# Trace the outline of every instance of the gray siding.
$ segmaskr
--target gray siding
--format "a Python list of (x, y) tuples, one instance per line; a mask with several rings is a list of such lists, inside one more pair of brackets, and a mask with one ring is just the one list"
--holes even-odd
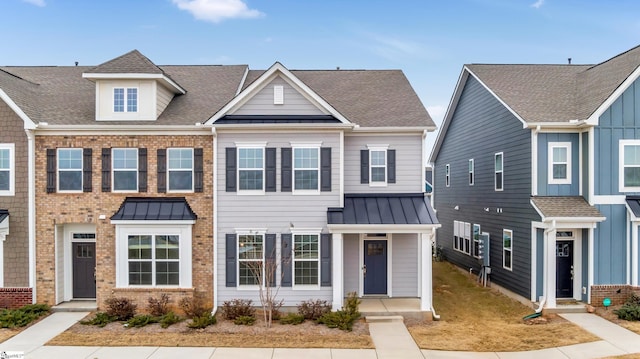
[(392, 252), (392, 295), (395, 297), (415, 297), (419, 296), (418, 289), (418, 278), (419, 268), (418, 263), (420, 251), (418, 249), (418, 234), (393, 234), (391, 242)]
[[(322, 111), (287, 82), (280, 77), (277, 77), (263, 88), (255, 95), (234, 112), (231, 114), (236, 115), (317, 115), (328, 114)], [(274, 85), (280, 85), (284, 86), (284, 104), (280, 105), (274, 105)]]
[(163, 86), (157, 83), (156, 89), (157, 87), (156, 102), (156, 116), (159, 117), (172, 99), (173, 97), (173, 93)]
[(594, 261), (595, 265), (594, 272), (594, 284), (626, 284), (626, 259), (627, 254), (626, 243), (627, 228), (626, 209), (624, 205), (596, 205), (596, 207), (607, 219), (599, 224), (594, 231)]
[[(579, 181), (580, 177), (579, 168), (579, 134), (575, 133), (539, 133), (538, 138), (538, 195), (543, 196), (575, 196), (579, 195)], [(548, 169), (551, 154), (548, 151), (548, 144), (556, 142), (567, 142), (571, 143), (571, 184), (549, 184), (550, 175)]]
[[(469, 77), (457, 106), (435, 163), (436, 186), (434, 196), (435, 205), (442, 228), (438, 230), (437, 237), (438, 244), (443, 246), (446, 259), (465, 269), (471, 268), (478, 269), (480, 264), (477, 259), (453, 249), (453, 221), (457, 220), (481, 225), (482, 232), (490, 232), (491, 242), (490, 250), (492, 271), (491, 277), (492, 281), (526, 297), (531, 297), (531, 221), (541, 220), (530, 204), (531, 184), (531, 132), (522, 128), (522, 124), (473, 77)], [(503, 229), (513, 230), (513, 271), (503, 269), (502, 236)], [(504, 191), (494, 191), (494, 154), (498, 152), (504, 152)], [(475, 186), (468, 185), (468, 159), (475, 159)], [(445, 164), (451, 165), (451, 187), (445, 187)], [(496, 208), (501, 208), (503, 213), (497, 213)], [(459, 206), (459, 210), (454, 210), (454, 206)]]
[[(424, 167), (422, 160), (422, 134), (408, 135), (395, 136), (391, 135), (383, 136), (349, 136), (345, 135), (344, 143), (345, 147), (344, 162), (345, 160), (345, 172), (344, 176), (345, 186), (345, 193), (419, 193), (424, 192), (424, 184), (422, 181), (422, 171)], [(372, 187), (368, 184), (360, 184), (360, 150), (367, 150), (367, 145), (389, 145), (389, 149), (396, 149), (396, 183), (390, 183), (385, 187)]]
[(344, 293), (345, 295), (350, 292), (354, 292), (358, 293), (359, 285), (359, 277), (361, 273), (359, 266), (359, 247), (360, 243), (358, 234), (344, 234), (344, 260), (343, 264), (344, 278)]

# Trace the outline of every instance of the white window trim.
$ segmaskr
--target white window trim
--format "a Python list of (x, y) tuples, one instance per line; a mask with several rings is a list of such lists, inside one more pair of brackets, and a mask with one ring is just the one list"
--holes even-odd
[[(571, 142), (548, 142), (548, 184), (571, 184), (572, 180), (572, 171)], [(553, 148), (566, 148), (567, 159), (566, 163), (559, 162), (556, 164), (566, 164), (567, 168), (566, 173), (567, 177), (563, 179), (553, 179), (553, 167), (556, 163), (553, 159)]]
[(468, 255), (471, 255), (472, 238), (471, 235), (471, 224), (465, 221), (464, 226), (464, 248), (463, 252)]
[[(494, 190), (497, 191), (503, 191), (504, 189), (504, 182), (505, 184), (504, 175), (504, 154), (503, 152), (499, 152), (494, 154)], [(497, 171), (496, 164), (496, 160), (499, 155), (501, 159), (501, 169)], [(501, 186), (502, 187), (498, 188), (497, 173), (501, 173)]]
[[(140, 91), (138, 87), (114, 87), (112, 91), (112, 109), (113, 113), (137, 113), (140, 107)], [(115, 111), (115, 91), (118, 89), (122, 89), (124, 94), (123, 111)], [(136, 111), (128, 111), (128, 92), (133, 89), (137, 90), (136, 91)]]
[[(264, 283), (264, 275), (265, 277), (264, 268), (265, 270), (264, 263), (266, 263), (266, 229), (254, 230), (238, 229), (240, 230), (236, 230), (236, 239), (235, 243), (236, 247), (236, 282), (237, 284), (236, 289), (240, 291), (246, 290), (249, 291), (255, 291), (260, 289), (260, 285), (244, 285), (240, 284), (240, 271), (239, 269), (241, 260), (239, 254), (239, 237), (242, 235), (249, 235), (262, 236), (262, 258), (261, 260), (263, 264), (262, 271), (262, 277)], [(255, 259), (251, 260), (255, 262)]]
[[(479, 250), (475, 250), (476, 246), (476, 242), (478, 245), (478, 249), (482, 241), (480, 237), (482, 233), (481, 226), (480, 224), (473, 224), (472, 227), (472, 233), (471, 231), (472, 239), (472, 246), (471, 255), (476, 258), (480, 258), (481, 257), (477, 254)], [(475, 235), (476, 231), (475, 230), (476, 226), (479, 229), (477, 230), (478, 236), (476, 239)]]
[(475, 172), (474, 163), (474, 159), (469, 159), (469, 186), (473, 186), (475, 181), (475, 175), (474, 170)]
[[(195, 169), (195, 162), (194, 149), (189, 147), (173, 147), (167, 148), (166, 155), (166, 187), (167, 193), (194, 193)], [(191, 169), (170, 169), (170, 150), (184, 150), (187, 149), (191, 151)], [(172, 171), (175, 172), (191, 172), (191, 189), (186, 189), (172, 190), (170, 187), (170, 175)]]
[(446, 187), (450, 187), (450, 164), (446, 164), (445, 167), (445, 185)]
[(455, 220), (453, 222), (453, 249), (457, 251), (459, 251), (459, 239), (458, 241), (459, 235), (458, 222), (459, 221)]
[[(295, 195), (316, 195), (320, 194), (321, 178), (320, 179), (321, 173), (321, 157), (320, 144), (312, 144), (292, 143), (292, 194)], [(315, 149), (317, 152), (317, 158), (318, 160), (316, 169), (318, 178), (317, 189), (299, 189), (299, 190), (295, 188), (295, 174), (296, 170), (295, 161), (295, 149)], [(302, 170), (313, 170), (310, 168), (303, 168)]]
[[(84, 182), (84, 153), (83, 148), (58, 148), (56, 151), (56, 191), (60, 193), (79, 193), (83, 192)], [(60, 159), (60, 150), (70, 150), (79, 151), (81, 155), (80, 159), (81, 161), (81, 165), (80, 169), (60, 169), (59, 163)], [(73, 172), (75, 171), (80, 171), (81, 175), (80, 189), (76, 190), (60, 190), (60, 172)]]
[(9, 149), (9, 162), (10, 160), (9, 167), (9, 190), (0, 190), (0, 196), (15, 196), (15, 176), (16, 178), (15, 169), (15, 144), (11, 143), (5, 144), (0, 144), (0, 149)]
[(619, 192), (640, 192), (640, 186), (625, 186), (624, 179), (624, 167), (625, 169), (624, 160), (624, 150), (625, 146), (640, 146), (640, 140), (619, 140), (619, 151), (618, 155), (619, 159), (619, 166), (618, 170), (619, 180)]
[[(367, 145), (369, 152), (369, 187), (388, 187), (388, 153), (387, 153), (389, 146), (387, 143), (382, 145)], [(385, 178), (384, 182), (380, 181), (373, 181), (372, 174), (372, 168), (374, 167), (372, 164), (372, 153), (375, 151), (380, 151), (384, 152), (385, 163), (384, 166), (377, 165), (375, 168), (380, 168), (384, 167), (384, 174)]]
[[(116, 224), (116, 288), (192, 288), (192, 223), (179, 224), (175, 223), (171, 224), (156, 224), (151, 221), (139, 221), (142, 223), (136, 224)], [(128, 285), (128, 235), (179, 235), (179, 254), (180, 258), (179, 262), (180, 274), (179, 285)]]
[[(264, 195), (266, 192), (265, 188), (266, 184), (266, 142), (258, 144), (254, 143), (236, 143), (237, 159), (236, 167), (237, 189), (237, 195)], [(262, 189), (252, 190), (240, 189), (240, 170), (257, 170), (255, 169), (240, 169), (240, 149), (262, 149), (262, 165), (261, 169), (262, 173)]]
[[(320, 290), (321, 274), (321, 230), (295, 231), (292, 230), (291, 260), (292, 290)], [(318, 267), (318, 276), (316, 285), (297, 285), (295, 282), (295, 261), (315, 261), (313, 260), (295, 260), (295, 235), (313, 235), (317, 236), (318, 242), (318, 256), (316, 260)]]
[[(139, 165), (140, 167), (139, 160), (139, 155), (138, 148), (112, 148), (111, 157), (111, 178), (112, 192), (117, 193), (132, 193), (139, 192)], [(118, 171), (115, 167), (115, 160), (114, 151), (118, 150), (135, 150), (136, 168), (135, 170), (127, 169), (118, 169)], [(136, 172), (136, 188), (132, 190), (115, 190), (115, 172)]]
[[(502, 240), (503, 252), (503, 256), (502, 260), (503, 268), (512, 271), (513, 269), (513, 243), (514, 245), (513, 238), (513, 231), (508, 229), (503, 229)], [(506, 248), (504, 245), (504, 239), (505, 233), (509, 233), (510, 241), (510, 248)], [(506, 255), (505, 257), (505, 252), (510, 252), (510, 261), (509, 266), (507, 266), (505, 261)]]

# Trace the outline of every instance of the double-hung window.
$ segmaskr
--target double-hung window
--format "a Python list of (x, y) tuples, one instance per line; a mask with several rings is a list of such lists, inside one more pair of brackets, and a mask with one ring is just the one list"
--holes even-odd
[(472, 186), (474, 185), (474, 159), (469, 159), (468, 165), (469, 181), (469, 185)]
[(445, 167), (445, 185), (446, 187), (450, 187), (450, 164), (446, 164)]
[(264, 148), (252, 147), (247, 148), (238, 148), (238, 187), (239, 191), (264, 191), (265, 163)]
[(163, 286), (178, 286), (180, 283), (180, 237), (177, 235), (128, 235), (128, 285)]
[(459, 243), (459, 239), (460, 235), (459, 230), (459, 226), (458, 221), (454, 221), (453, 224), (453, 235), (454, 233), (453, 240), (453, 245), (454, 249), (459, 250), (460, 250)]
[(370, 173), (371, 185), (386, 185), (387, 181), (386, 175), (387, 173), (387, 149), (377, 149), (371, 148), (369, 152), (370, 156)]
[(0, 144), (0, 196), (10, 196), (15, 194), (15, 154), (14, 156), (15, 148), (15, 144)]
[(238, 284), (241, 286), (257, 286), (263, 284), (264, 272), (264, 234), (239, 234), (238, 237)]
[(66, 149), (58, 149), (57, 155), (58, 161), (58, 191), (83, 191), (83, 149), (79, 148), (68, 148)]
[(503, 189), (504, 180), (503, 175), (503, 153), (501, 152), (495, 154), (495, 170), (494, 168), (495, 176), (495, 185), (494, 189), (497, 191), (502, 191)]
[(548, 154), (549, 158), (548, 165), (548, 184), (571, 184), (571, 143), (567, 142), (550, 142), (548, 145)]
[(302, 285), (307, 286), (318, 286), (320, 278), (319, 273), (320, 243), (318, 234), (294, 234), (293, 255), (294, 286), (298, 286)]
[(464, 253), (469, 254), (470, 254), (471, 240), (471, 224), (465, 222), (464, 225)]
[(512, 244), (513, 230), (503, 229), (503, 267), (506, 269), (512, 270)]
[(168, 191), (184, 192), (193, 191), (193, 168), (194, 170), (193, 162), (193, 148), (170, 148), (167, 151), (168, 160), (167, 158), (168, 167), (167, 165), (168, 177)]
[(480, 258), (480, 244), (481, 240), (480, 236), (481, 232), (481, 226), (478, 224), (473, 224), (473, 251), (472, 255), (475, 257)]
[(112, 149), (112, 157), (113, 165), (112, 163), (113, 189), (115, 191), (138, 191), (138, 149), (134, 148), (121, 148), (116, 149)]
[(114, 112), (137, 112), (138, 108), (138, 88), (113, 88), (113, 108)]
[(619, 145), (619, 188), (620, 192), (631, 191), (635, 192), (640, 191), (640, 140), (620, 140)]
[(293, 147), (293, 163), (294, 185), (294, 191), (309, 191), (311, 192), (319, 190), (320, 158), (320, 147)]

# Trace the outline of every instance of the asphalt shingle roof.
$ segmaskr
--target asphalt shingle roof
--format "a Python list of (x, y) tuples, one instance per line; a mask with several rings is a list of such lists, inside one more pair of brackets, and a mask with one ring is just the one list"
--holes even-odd
[(589, 205), (583, 197), (577, 196), (534, 196), (532, 199), (533, 204), (539, 211), (541, 215), (547, 218), (570, 218), (574, 217), (579, 218), (605, 218), (594, 206)]

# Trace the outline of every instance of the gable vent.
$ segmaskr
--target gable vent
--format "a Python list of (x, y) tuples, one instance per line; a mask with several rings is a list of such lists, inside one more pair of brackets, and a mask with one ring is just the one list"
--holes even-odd
[(283, 105), (284, 103), (284, 86), (280, 85), (275, 85), (274, 88), (274, 105)]

